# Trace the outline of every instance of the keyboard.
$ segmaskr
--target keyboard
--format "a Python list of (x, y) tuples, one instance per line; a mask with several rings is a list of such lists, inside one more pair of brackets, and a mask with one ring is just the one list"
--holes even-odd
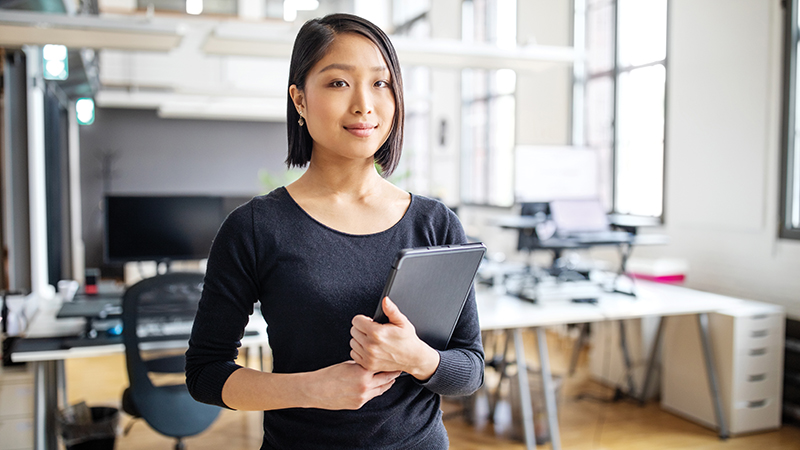
[(630, 233), (623, 231), (615, 231), (609, 230), (607, 231), (577, 232), (570, 233), (565, 238), (575, 240), (581, 243), (620, 243), (631, 242), (633, 237)]

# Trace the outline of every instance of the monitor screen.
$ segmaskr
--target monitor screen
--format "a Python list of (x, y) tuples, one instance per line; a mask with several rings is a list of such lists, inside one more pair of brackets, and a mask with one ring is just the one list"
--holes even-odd
[(227, 207), (226, 198), (213, 196), (107, 196), (105, 203), (105, 258), (107, 262), (146, 261), (153, 260), (158, 261), (200, 259), (206, 258), (215, 235), (226, 215), (232, 208)]

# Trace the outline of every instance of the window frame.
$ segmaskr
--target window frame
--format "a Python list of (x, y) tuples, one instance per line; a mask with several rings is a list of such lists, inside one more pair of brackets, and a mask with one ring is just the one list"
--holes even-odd
[[(619, 141), (619, 93), (620, 77), (637, 69), (658, 65), (663, 65), (665, 72), (663, 116), (664, 120), (663, 140), (662, 173), (661, 212), (656, 218), (663, 224), (666, 213), (666, 163), (667, 159), (668, 125), (669, 57), (670, 49), (669, 40), (670, 32), (671, 0), (666, 0), (667, 5), (666, 18), (666, 46), (664, 59), (635, 65), (621, 65), (619, 58), (620, 29), (619, 25), (620, 15), (619, 0), (608, 0), (613, 9), (613, 44), (612, 67), (606, 70), (590, 73), (586, 63), (581, 64), (582, 74), (576, 73), (574, 78), (576, 86), (573, 91), (575, 95), (573, 102), (573, 126), (581, 126), (583, 130), (576, 130), (573, 134), (574, 144), (580, 146), (587, 145), (587, 118), (579, 115), (585, 114), (586, 95), (586, 87), (590, 81), (606, 78), (610, 80), (612, 95), (612, 113), (610, 143), (611, 152), (610, 159), (611, 172), (610, 177), (611, 186), (601, 186), (601, 189), (609, 189), (611, 213), (620, 213), (618, 206)], [(587, 14), (589, 7), (587, 0), (575, 0), (574, 10), (583, 14), (582, 18), (578, 19), (583, 25), (583, 29), (576, 33), (576, 38), (586, 39)], [(578, 93), (584, 95), (581, 99), (577, 100)], [(582, 43), (584, 50), (587, 44)]]
[(790, 216), (793, 212), (792, 205), (798, 203), (800, 199), (795, 199), (792, 193), (791, 185), (800, 181), (795, 180), (791, 172), (793, 164), (800, 154), (797, 148), (796, 129), (798, 80), (797, 73), (798, 45), (800, 45), (800, 30), (798, 30), (798, 0), (785, 0), (784, 7), (784, 38), (783, 99), (781, 158), (780, 167), (781, 172), (780, 183), (780, 198), (779, 237), (783, 239), (800, 240), (800, 227), (792, 227)]

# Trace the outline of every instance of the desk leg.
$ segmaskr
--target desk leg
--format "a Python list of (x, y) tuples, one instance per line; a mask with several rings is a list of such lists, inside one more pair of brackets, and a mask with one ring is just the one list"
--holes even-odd
[(568, 374), (571, 376), (574, 375), (579, 357), (581, 351), (584, 345), (589, 333), (589, 323), (581, 323), (580, 326), (580, 333), (578, 338), (573, 348)]
[(556, 400), (555, 395), (555, 387), (552, 379), (552, 375), (549, 360), (549, 353), (547, 348), (546, 333), (544, 327), (537, 327), (536, 329), (543, 387), (546, 409), (551, 441), (551, 446), (552, 450), (561, 450)]
[(518, 378), (522, 420), (526, 449), (530, 450), (536, 448), (536, 443), (533, 419), (533, 412), (530, 391), (530, 386), (528, 380), (528, 371), (525, 356), (523, 338), (521, 329), (514, 329), (515, 356), (517, 365), (517, 378)]
[(66, 385), (65, 360), (56, 360), (56, 368), (57, 386), (56, 390), (58, 394), (58, 402), (57, 404), (59, 408), (65, 408), (68, 406), (68, 402)]
[(56, 421), (57, 399), (56, 387), (57, 371), (55, 361), (34, 362), (34, 450), (52, 450), (57, 449)]
[(640, 397), (639, 396), (640, 405), (643, 406), (646, 400), (646, 396), (650, 385), (656, 358), (664, 328), (666, 321), (666, 317), (659, 317), (659, 322), (656, 335), (650, 352), (648, 358), (648, 362), (642, 391)]
[(634, 397), (636, 392), (632, 372), (632, 364), (627, 344), (625, 321), (621, 319), (618, 321), (619, 325), (620, 341), (620, 346), (624, 362), (628, 387), (628, 395)]
[(697, 318), (706, 366), (708, 379), (717, 422), (719, 427), (719, 435), (721, 439), (727, 439), (729, 436), (728, 427), (724, 417), (719, 390), (719, 388), (713, 356), (713, 350), (710, 339), (708, 328), (708, 313), (699, 313)]

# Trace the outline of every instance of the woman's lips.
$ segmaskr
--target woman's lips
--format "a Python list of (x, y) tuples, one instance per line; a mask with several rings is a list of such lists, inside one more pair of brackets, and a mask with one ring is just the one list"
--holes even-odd
[(368, 124), (355, 124), (349, 125), (344, 127), (347, 131), (354, 135), (358, 137), (369, 137), (374, 132), (377, 127), (376, 125)]

